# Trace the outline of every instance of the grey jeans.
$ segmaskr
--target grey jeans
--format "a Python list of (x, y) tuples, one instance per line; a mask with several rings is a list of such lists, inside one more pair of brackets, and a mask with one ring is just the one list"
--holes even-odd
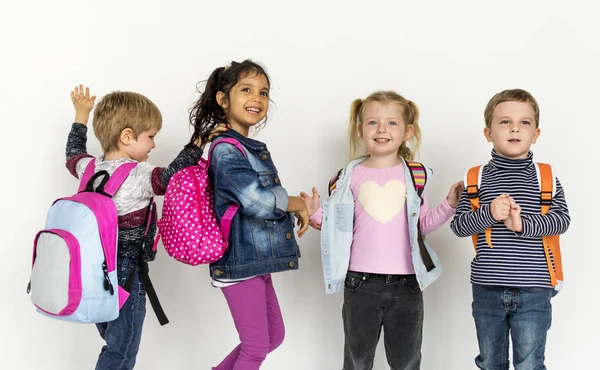
[(378, 341), (383, 327), (386, 356), (391, 370), (420, 370), (423, 320), (424, 316), (422, 294), (417, 281), (415, 275), (387, 275), (348, 271), (345, 282), (344, 301), (342, 312), (345, 333), (344, 362), (343, 370), (371, 370)]

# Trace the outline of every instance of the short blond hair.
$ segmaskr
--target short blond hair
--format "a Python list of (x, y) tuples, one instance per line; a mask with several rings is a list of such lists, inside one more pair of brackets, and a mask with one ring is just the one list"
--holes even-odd
[(417, 105), (394, 91), (378, 91), (371, 94), (366, 99), (357, 99), (351, 104), (349, 124), (350, 156), (354, 158), (361, 155), (362, 129), (362, 125), (364, 117), (365, 106), (372, 102), (397, 104), (402, 108), (404, 121), (406, 126), (413, 126), (413, 137), (408, 141), (412, 144), (410, 148), (403, 142), (398, 150), (398, 155), (408, 161), (412, 161), (419, 149), (421, 141), (421, 133), (418, 121), (419, 117), (419, 111)]
[(536, 128), (539, 127), (539, 119), (540, 113), (538, 104), (534, 97), (528, 91), (521, 89), (511, 89), (502, 91), (496, 94), (491, 98), (486, 107), (484, 112), (484, 116), (486, 127), (490, 128), (492, 123), (494, 111), (497, 106), (502, 103), (511, 101), (527, 103), (531, 104), (535, 114), (535, 120)]
[(104, 154), (118, 149), (118, 145), (121, 132), (127, 128), (131, 129), (135, 138), (143, 132), (152, 129), (160, 130), (162, 126), (162, 116), (160, 111), (152, 101), (143, 95), (138, 93), (125, 91), (115, 91), (104, 96), (98, 103), (95, 108), (93, 122), (93, 127), (95, 135), (100, 143)]

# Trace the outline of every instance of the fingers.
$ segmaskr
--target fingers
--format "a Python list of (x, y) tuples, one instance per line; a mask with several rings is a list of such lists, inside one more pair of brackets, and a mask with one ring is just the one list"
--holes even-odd
[(309, 223), (310, 226), (318, 230), (321, 230), (321, 225), (315, 221), (311, 220)]
[(315, 187), (313, 187), (312, 190), (313, 197), (320, 198), (320, 195)]
[(309, 198), (308, 194), (306, 192), (302, 191), (300, 194), (300, 195), (303, 199), (308, 198)]
[(308, 228), (309, 224), (309, 223), (305, 221), (307, 220), (303, 220), (301, 223), (301, 225), (297, 235), (299, 236), (297, 237), (302, 237), (304, 233), (305, 233)]

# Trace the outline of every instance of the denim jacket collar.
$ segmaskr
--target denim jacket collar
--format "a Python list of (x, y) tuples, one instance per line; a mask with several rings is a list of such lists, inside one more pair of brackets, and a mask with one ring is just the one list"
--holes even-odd
[(247, 148), (256, 151), (262, 151), (266, 149), (266, 144), (257, 140), (252, 139), (247, 137), (232, 129), (229, 130), (219, 135), (221, 137), (229, 137), (233, 138), (237, 140), (241, 143)]

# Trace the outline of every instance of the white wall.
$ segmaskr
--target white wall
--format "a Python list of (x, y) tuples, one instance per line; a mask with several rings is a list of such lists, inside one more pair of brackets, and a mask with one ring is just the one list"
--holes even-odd
[[(347, 162), (347, 117), (351, 101), (378, 89), (395, 89), (420, 105), (423, 136), (421, 159), (437, 173), (430, 183), (430, 200), (439, 202), (469, 166), (487, 161), (491, 148), (482, 135), (483, 110), (490, 96), (505, 88), (522, 87), (533, 93), (541, 107), (541, 136), (534, 148), (536, 160), (552, 162), (565, 188), (573, 223), (562, 239), (566, 287), (553, 301), (554, 318), (547, 345), (547, 364), (550, 369), (591, 369), (600, 341), (600, 323), (597, 313), (597, 268), (600, 255), (595, 238), (599, 194), (590, 174), (598, 175), (593, 146), (597, 145), (599, 92), (600, 32), (592, 2), (518, 1), (489, 2), (464, 0), (451, 2), (381, 1), (253, 1), (62, 1), (4, 2), (0, 22), (2, 53), (0, 60), (0, 96), (2, 181), (0, 285), (3, 296), (0, 314), (0, 369), (92, 369), (102, 343), (93, 326), (66, 324), (36, 314), (25, 289), (29, 276), (33, 234), (43, 226), (46, 209), (55, 198), (75, 192), (77, 183), (64, 168), (64, 145), (74, 115), (68, 93), (78, 83), (88, 84), (98, 96), (117, 89), (138, 91), (150, 97), (162, 110), (165, 121), (150, 161), (165, 166), (189, 138), (186, 110), (196, 98), (195, 84), (227, 61), (252, 58), (266, 65), (272, 79), (272, 97), (276, 103), (267, 127), (257, 138), (268, 143), (280, 171), (280, 177), (291, 194), (315, 185), (323, 195), (330, 175)], [(172, 260), (161, 250), (151, 274), (171, 323), (161, 328), (149, 309), (138, 359), (138, 369), (207, 369), (217, 364), (238, 341), (221, 291), (210, 287), (206, 266), (191, 269)], [(266, 360), (263, 369), (340, 370), (343, 344), (341, 317), (342, 295), (324, 295), (317, 232), (312, 231), (299, 241), (303, 254), (300, 271), (276, 274), (274, 278), (287, 328), (286, 341)], [(447, 224), (429, 238), (444, 263), (445, 274), (425, 292), (426, 310), (422, 369), (472, 369), (477, 347), (470, 307), (469, 263), (474, 254), (469, 240), (454, 237)], [(388, 369), (382, 347), (378, 349), (375, 370)], [(90, 131), (89, 152), (99, 154), (99, 145)]]

